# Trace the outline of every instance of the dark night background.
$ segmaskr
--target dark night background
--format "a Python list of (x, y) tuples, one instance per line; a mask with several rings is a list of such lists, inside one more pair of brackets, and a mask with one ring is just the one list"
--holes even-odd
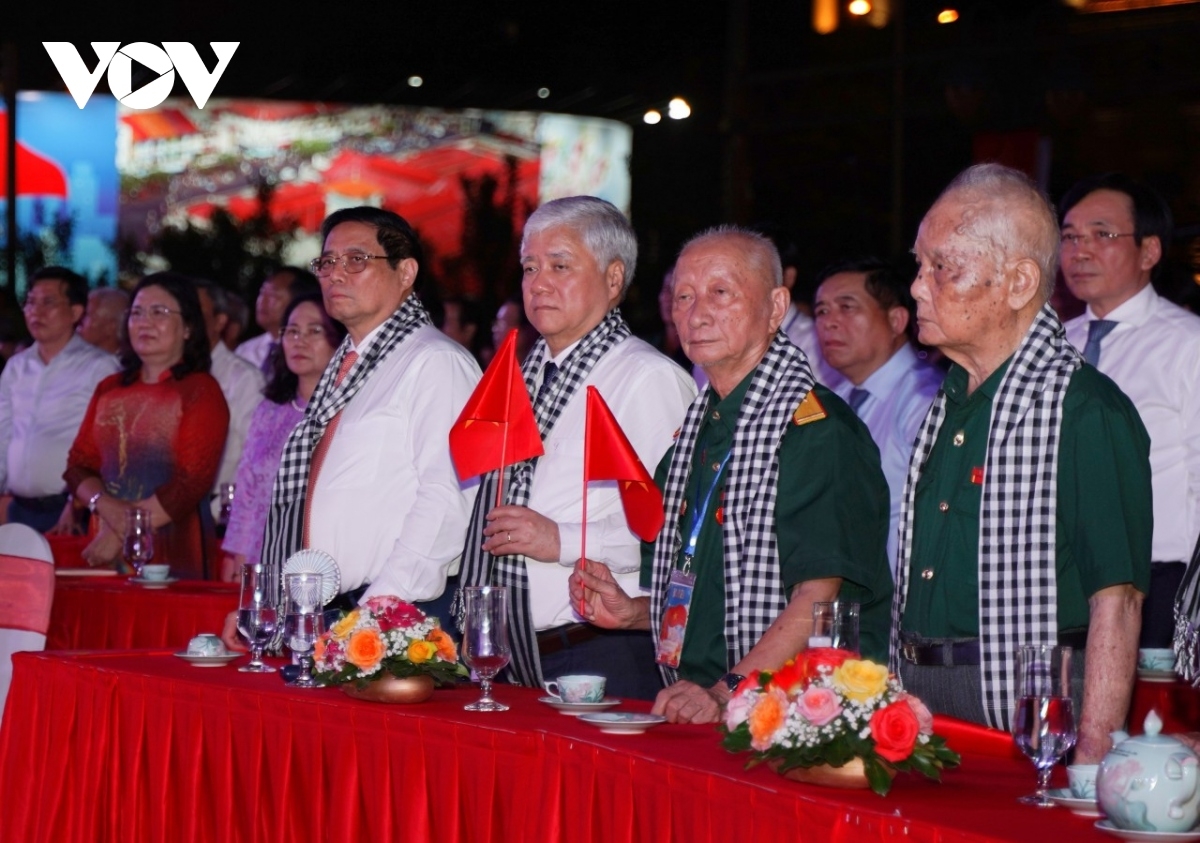
[[(1200, 216), (1200, 6), (1187, 2), (1140, 10), (1085, 14), (1059, 0), (942, 3), (891, 0), (889, 23), (878, 29), (841, 11), (840, 27), (826, 36), (812, 31), (812, 0), (572, 3), (481, 2), (254, 4), (217, 0), (200, 4), (134, 2), (91, 7), (91, 23), (63, 13), (66, 6), (23, 12), (20, 26), (0, 36), (21, 89), (64, 89), (40, 40), (73, 40), (90, 62), (89, 39), (192, 40), (211, 63), (207, 40), (241, 41), (215, 96), (555, 111), (615, 118), (633, 125), (632, 218), (643, 248), (631, 306), (648, 319), (659, 280), (683, 238), (715, 222), (773, 223), (797, 242), (802, 279), (837, 258), (873, 252), (903, 263), (923, 211), (954, 174), (972, 162), (995, 157), (1041, 169), (1053, 199), (1084, 174), (1118, 168), (1151, 183), (1169, 199), (1181, 229), (1163, 290), (1176, 298), (1195, 293), (1192, 225)], [(640, 115), (678, 95), (692, 104), (692, 118), (645, 126)], [(960, 12), (957, 23), (938, 25), (936, 13), (950, 5)], [(411, 73), (425, 78), (420, 89), (405, 84)]]

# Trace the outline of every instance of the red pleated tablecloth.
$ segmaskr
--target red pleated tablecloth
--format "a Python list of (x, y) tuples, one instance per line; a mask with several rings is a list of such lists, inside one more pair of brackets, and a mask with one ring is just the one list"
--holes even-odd
[[(745, 758), (724, 752), (714, 726), (659, 726), (642, 735), (611, 735), (539, 703), (539, 692), (501, 685), (495, 695), (513, 709), (496, 715), (462, 711), (479, 693), (475, 686), (437, 691), (431, 702), (406, 707), (354, 701), (335, 689), (302, 691), (286, 688), (276, 675), (242, 674), (234, 666), (201, 669), (164, 652), (18, 653), (0, 740), (0, 840), (15, 843), (100, 843), (104, 841), (488, 841), (715, 841), (913, 841), (917, 843), (1109, 840), (1087, 820), (1059, 808), (1041, 810), (1017, 804), (1017, 797), (1032, 790), (1035, 778), (1031, 763), (1015, 757), (1008, 735), (942, 721), (939, 729), (964, 756), (962, 768), (947, 772), (941, 785), (902, 774), (886, 799), (867, 791), (837, 791), (785, 780), (764, 767), (744, 770)], [(627, 703), (617, 710), (646, 710), (645, 703)]]
[(57, 576), (46, 644), (46, 650), (168, 648), (185, 649), (190, 638), (201, 632), (220, 633), (227, 614), (237, 608), (239, 587), (235, 584), (200, 581), (178, 581), (159, 587), (147, 587), (130, 581), (128, 577), (87, 577)]

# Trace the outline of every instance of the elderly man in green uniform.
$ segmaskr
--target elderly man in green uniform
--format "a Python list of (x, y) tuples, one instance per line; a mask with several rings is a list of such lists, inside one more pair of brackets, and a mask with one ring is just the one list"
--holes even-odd
[(707, 373), (709, 386), (691, 405), (675, 445), (661, 460), (656, 479), (664, 490), (666, 523), (656, 543), (643, 546), (642, 586), (650, 596), (628, 596), (603, 566), (584, 560), (571, 579), (572, 598), (584, 616), (601, 627), (651, 629), (657, 639), (657, 658), (667, 684), (652, 709), (675, 722), (714, 722), (744, 673), (778, 667), (807, 645), (814, 602), (840, 599), (860, 603), (862, 652), (881, 659), (886, 650), (891, 579), (885, 552), (889, 494), (871, 434), (842, 400), (815, 382), (806, 355), (777, 330), (790, 305), (775, 247), (758, 233), (722, 227), (699, 235), (682, 248), (675, 270), (672, 315), (686, 354)]
[(1086, 649), (1076, 762), (1095, 764), (1110, 746), (1109, 733), (1124, 721), (1134, 677), (1141, 604), (1148, 585), (1152, 517), (1148, 436), (1133, 405), (1108, 378), (1081, 360), (1048, 302), (1054, 283), (1059, 234), (1053, 209), (1024, 174), (989, 163), (967, 169), (954, 180), (922, 220), (914, 250), (920, 268), (912, 287), (921, 342), (939, 347), (953, 364), (917, 438), (902, 502), (896, 594), (893, 611), (893, 663), (906, 687), (934, 710), (1008, 730), (1015, 701), (1015, 652), (1020, 644), (1063, 644)]

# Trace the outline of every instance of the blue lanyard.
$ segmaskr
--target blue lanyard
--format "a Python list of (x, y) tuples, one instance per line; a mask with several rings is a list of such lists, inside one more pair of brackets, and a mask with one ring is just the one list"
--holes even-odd
[(697, 486), (696, 503), (693, 507), (693, 525), (684, 552), (684, 562), (682, 569), (684, 574), (688, 574), (695, 554), (698, 540), (712, 497), (720, 481), (723, 471), (729, 460), (732, 453), (732, 446), (717, 469), (713, 480), (700, 503), (700, 487), (698, 482)]

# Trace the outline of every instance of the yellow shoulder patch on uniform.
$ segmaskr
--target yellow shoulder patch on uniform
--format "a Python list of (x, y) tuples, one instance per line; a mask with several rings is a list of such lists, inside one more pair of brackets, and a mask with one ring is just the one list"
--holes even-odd
[(814, 392), (811, 389), (793, 413), (793, 423), (798, 426), (826, 418), (827, 414)]

